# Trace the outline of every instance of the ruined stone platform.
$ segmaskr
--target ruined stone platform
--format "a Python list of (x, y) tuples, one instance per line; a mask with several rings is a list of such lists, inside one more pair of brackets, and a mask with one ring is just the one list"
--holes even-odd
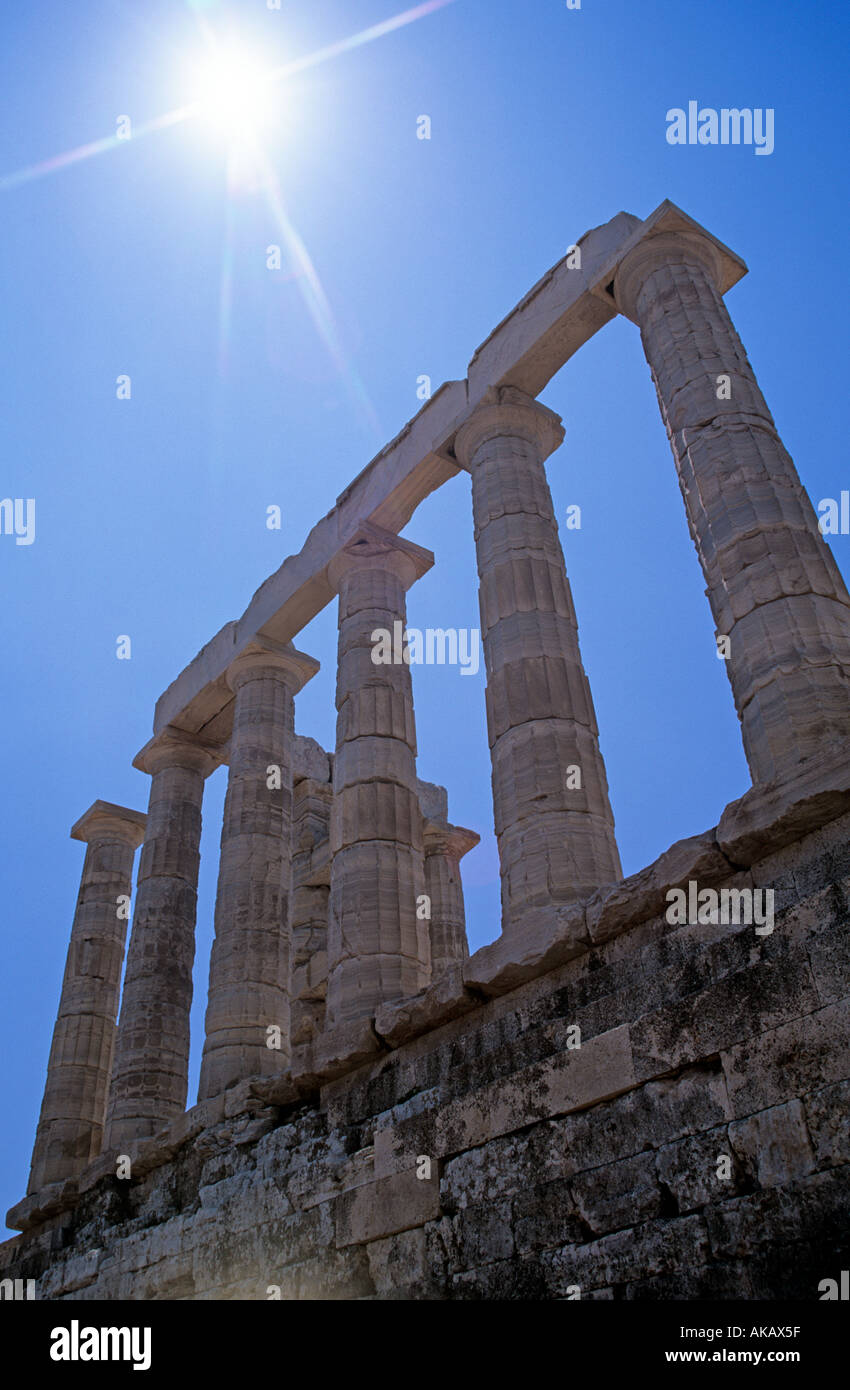
[[(28, 1229), (0, 1247), (0, 1278), (35, 1278), (38, 1298), (64, 1299), (733, 1298), (817, 1298), (817, 1284), (846, 1266), (850, 1252), (848, 1110), (850, 798), (837, 774), (833, 790), (813, 799), (800, 787), (778, 816), (770, 794), (732, 804), (717, 830), (680, 842), (646, 870), (582, 903), (540, 915), (521, 948), (497, 941), (415, 999), (383, 1006), (371, 1021), (295, 1055), (291, 1074), (250, 1080), (194, 1108), (155, 1139), (138, 1146), (130, 1180), (119, 1180), (109, 1157), (98, 1159), (75, 1181), (26, 1199), (11, 1216)], [(702, 886), (774, 889), (775, 930), (759, 937), (751, 925), (670, 926), (664, 910), (666, 890), (695, 879)], [(717, 1176), (725, 1155), (730, 1177)]]

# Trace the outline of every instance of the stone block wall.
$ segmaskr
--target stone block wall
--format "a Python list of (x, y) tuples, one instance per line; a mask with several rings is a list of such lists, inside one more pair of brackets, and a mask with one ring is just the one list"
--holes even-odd
[(606, 934), (597, 903), (564, 909), (534, 964), (534, 948), (488, 947), (416, 1001), (378, 1012), (354, 1067), (328, 1082), (251, 1080), (190, 1111), (138, 1154), (130, 1180), (119, 1180), (105, 1155), (82, 1174), (72, 1199), (30, 1216), (25, 1232), (0, 1246), (0, 1278), (34, 1278), (41, 1299), (609, 1299), (818, 1298), (818, 1284), (850, 1263), (850, 1059), (847, 1042), (850, 1013), (850, 813), (744, 865), (726, 860), (713, 833), (675, 847), (651, 869), (618, 886), (616, 909), (625, 921), (641, 902), (659, 902), (657, 883), (680, 881), (701, 864), (714, 885), (775, 889), (775, 928), (761, 937), (751, 925), (669, 925), (664, 909)]

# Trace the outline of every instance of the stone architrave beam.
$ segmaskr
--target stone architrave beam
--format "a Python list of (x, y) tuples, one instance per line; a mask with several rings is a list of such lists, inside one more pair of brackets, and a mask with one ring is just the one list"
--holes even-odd
[(717, 287), (723, 294), (747, 272), (743, 261), (667, 200), (644, 221), (624, 212), (577, 239), (582, 265), (575, 265), (575, 252), (566, 255), (542, 277), (473, 354), (465, 381), (446, 382), (340, 495), (333, 509), (313, 528), (299, 554), (291, 556), (260, 586), (241, 618), (225, 625), (164, 692), (155, 709), (154, 732), (170, 726), (199, 736), (212, 746), (227, 743), (232, 722), (233, 693), (225, 680), (229, 665), (252, 638), (288, 642), (335, 597), (327, 575), (328, 564), (345, 548), (364, 519), (398, 534), (426, 496), (459, 472), (453, 451), (454, 436), (490, 388), (511, 386), (535, 397), (576, 351), (619, 312), (611, 289), (619, 264), (644, 239), (661, 231), (696, 230), (716, 248), (721, 277)]

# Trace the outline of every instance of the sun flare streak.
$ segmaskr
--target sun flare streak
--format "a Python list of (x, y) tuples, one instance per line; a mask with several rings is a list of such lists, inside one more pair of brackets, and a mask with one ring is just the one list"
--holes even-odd
[(332, 309), (306, 245), (291, 220), (285, 207), (279, 180), (264, 154), (257, 152), (256, 157), (262, 180), (263, 191), (294, 269), (296, 282), (314, 325), (362, 418), (378, 440), (382, 437), (380, 423), (363, 381), (356, 369), (348, 359)]
[(366, 426), (380, 440), (380, 424), (362, 378), (348, 358), (335, 317), (308, 249), (288, 215), (277, 175), (256, 142), (259, 129), (268, 115), (270, 87), (387, 35), (451, 4), (455, 0), (428, 0), (350, 36), (273, 69), (264, 69), (246, 56), (221, 46), (207, 23), (200, 23), (208, 51), (207, 63), (195, 69), (192, 100), (174, 110), (135, 126), (129, 138), (116, 133), (83, 145), (0, 178), (0, 192), (5, 192), (189, 120), (203, 119), (228, 142), (229, 193), (224, 237), (218, 312), (218, 364), (220, 377), (226, 374), (232, 313), (234, 226), (232, 192), (235, 149), (241, 146), (258, 172), (262, 190), (281, 234), (300, 293), (315, 327)]
[[(104, 137), (4, 176), (0, 177), (0, 192), (5, 192), (98, 155), (133, 143), (142, 137), (209, 113), (209, 94), (136, 126), (130, 140), (114, 134)], [(427, 0), (421, 4), (346, 38), (270, 71), (264, 75), (263, 86), (280, 81), (397, 30), (455, 2), (455, 0)]]

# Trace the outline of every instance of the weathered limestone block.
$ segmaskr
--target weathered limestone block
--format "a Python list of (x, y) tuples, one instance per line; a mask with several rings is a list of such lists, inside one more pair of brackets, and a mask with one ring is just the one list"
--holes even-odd
[(416, 1227), (387, 1238), (371, 1241), (367, 1247), (369, 1273), (377, 1295), (396, 1299), (417, 1300), (440, 1297), (442, 1289), (429, 1254), (427, 1237), (424, 1228)]
[(646, 1223), (638, 1228), (614, 1232), (599, 1239), (580, 1246), (566, 1247), (563, 1251), (545, 1252), (540, 1258), (548, 1272), (548, 1297), (565, 1298), (571, 1286), (578, 1286), (583, 1294), (594, 1288), (622, 1284), (647, 1275), (666, 1273), (681, 1281), (682, 1268), (698, 1267), (709, 1260), (709, 1239), (703, 1216), (693, 1215), (681, 1219)]
[(134, 854), (145, 835), (145, 817), (142, 813), (97, 800), (72, 828), (71, 836), (87, 845), (66, 963), (61, 996), (51, 1048), (44, 1094), (32, 1160), (28, 1192), (78, 1175), (100, 1151), (106, 1114), (107, 1094), (112, 1065)]
[(409, 662), (375, 662), (379, 632), (402, 633), (406, 622), (404, 591), (434, 563), (432, 554), (368, 523), (348, 542), (329, 567), (329, 583), (338, 591), (340, 632), (337, 695), (338, 720), (330, 835), (332, 857), (328, 935), (327, 1028), (370, 1017), (380, 1002), (420, 991), (430, 980), (430, 944), (427, 921), (417, 916), (417, 905), (426, 891), (421, 818), (415, 766), (415, 731)]
[(817, 1159), (818, 1167), (836, 1166), (847, 1162), (847, 1155), (850, 1150), (850, 1079), (817, 1089), (805, 1097), (806, 1124)]
[(419, 1170), (424, 1175), (432, 1175), (437, 1165), (435, 1126), (441, 1098), (439, 1087), (418, 1093), (380, 1116), (375, 1127), (373, 1149), (373, 1172), (375, 1180), (397, 1173)]
[[(516, 930), (529, 907), (574, 900), (621, 876), (591, 695), (581, 660), (574, 612), (543, 461), (564, 437), (559, 418), (514, 387), (489, 390), (454, 440), (457, 459), (472, 475), (474, 523), (480, 585), (481, 623), (487, 673), (487, 711), (502, 881), (503, 932)], [(528, 759), (545, 777), (548, 796), (541, 805), (529, 792)]]
[[(70, 1178), (59, 1182), (45, 1185), (38, 1191), (28, 1195), (10, 1209), (7, 1214), (7, 1224), (12, 1230), (26, 1231), (40, 1227), (46, 1222), (61, 1216), (74, 1208), (78, 1197), (78, 1184), (76, 1179)], [(53, 1231), (50, 1238), (56, 1238), (57, 1232)]]
[(761, 1188), (780, 1186), (807, 1174), (816, 1167), (801, 1100), (795, 1100), (760, 1112), (745, 1120), (732, 1123), (729, 1127), (729, 1142), (739, 1157), (754, 1174)]
[(245, 1077), (284, 1071), (289, 1059), (290, 1011), (289, 1007), (290, 941), (289, 899), (291, 882), (294, 697), (318, 669), (318, 662), (290, 647), (255, 641), (231, 663), (227, 678), (236, 695), (229, 758), (229, 774), (222, 829), (214, 940), (211, 954), (205, 1042), (199, 1086), (199, 1100), (215, 1096)]
[[(144, 1145), (119, 1192), (106, 1157), (79, 1177), (34, 1196), (9, 1215), (27, 1234), (0, 1247), (3, 1277), (37, 1280), (37, 1297), (80, 1299), (215, 1298), (265, 1300), (271, 1283), (287, 1298), (563, 1298), (578, 1284), (582, 1299), (818, 1298), (820, 1279), (841, 1272), (847, 1237), (848, 1165), (846, 1161), (846, 1004), (817, 1008), (801, 971), (844, 923), (843, 884), (850, 868), (845, 817), (753, 866), (753, 880), (795, 894), (773, 935), (755, 944), (747, 928), (718, 933), (646, 919), (556, 966), (541, 952), (538, 975), (486, 1002), (465, 992), (457, 969), (414, 999), (383, 1004), (375, 1015), (313, 1041), (320, 1068), (306, 1091), (284, 1078), (253, 1078), (171, 1122)], [(657, 884), (702, 857), (713, 868), (710, 836), (672, 849)], [(640, 1081), (652, 1040), (659, 1076)], [(807, 1012), (778, 1027), (775, 1019), (794, 1006)], [(563, 905), (548, 916), (580, 913), (581, 905)], [(728, 1178), (717, 1170), (721, 1155), (731, 1160)]]
[(809, 1012), (817, 1006), (818, 1001), (805, 952), (799, 951), (778, 962), (763, 958), (745, 968), (721, 977), (703, 990), (667, 1005), (635, 1021), (630, 1028), (636, 1076), (641, 1080), (661, 1074), (707, 1054), (731, 1048), (760, 1027), (765, 1030)]
[(826, 1084), (849, 1079), (850, 1067), (846, 1040), (850, 1023), (850, 998), (780, 1024), (736, 1043), (721, 1054), (734, 1118), (744, 1118), (755, 1111), (766, 1109)]
[(384, 1178), (346, 1194), (338, 1200), (336, 1210), (336, 1243), (338, 1248), (361, 1244), (424, 1225), (440, 1215), (439, 1182), (436, 1166), (431, 1178), (419, 1179), (414, 1168)]
[(433, 984), (418, 994), (378, 1006), (374, 1024), (377, 1033), (389, 1047), (394, 1048), (413, 1038), (474, 1009), (480, 1001), (465, 987), (462, 963), (454, 962), (436, 975)]
[(672, 888), (679, 888), (693, 880), (702, 888), (727, 880), (733, 871), (733, 866), (718, 845), (715, 831), (709, 831), (677, 842), (647, 868), (595, 893), (585, 905), (591, 941), (596, 945), (615, 936), (627, 926), (661, 913), (667, 904), (667, 891)]
[(218, 765), (219, 754), (192, 736), (170, 728), (149, 742), (133, 763), (152, 777), (146, 836), (142, 850), (109, 1097), (105, 1147), (120, 1150), (151, 1135), (184, 1110), (188, 1082), (189, 1030), (202, 801), (205, 777)]
[(629, 1090), (636, 1085), (628, 1025), (623, 1026), (582, 1043), (581, 1047), (533, 1065), (468, 1097), (463, 1097), (444, 1106), (438, 1117), (436, 1129), (437, 1156), (448, 1155), (524, 1127), (532, 1122), (581, 1109)]
[(553, 969), (590, 950), (590, 938), (583, 904), (566, 904), (560, 907), (539, 908), (527, 914), (523, 924), (523, 932), (517, 937), (503, 936), (479, 950), (462, 965), (465, 986), (489, 997), (502, 994), (538, 977), (542, 971)]
[[(573, 1210), (593, 1236), (600, 1236), (625, 1227), (632, 1227), (663, 1216), (663, 1195), (658, 1183), (654, 1153), (647, 1152), (620, 1159), (606, 1166), (604, 1184), (599, 1183), (599, 1174), (592, 1171), (579, 1174), (570, 1181), (568, 1191), (574, 1205)], [(552, 1200), (548, 1191), (542, 1204), (545, 1210)]]
[(846, 1249), (846, 1216), (850, 1194), (850, 1168), (845, 1164), (841, 1169), (811, 1175), (784, 1189), (759, 1190), (732, 1203), (715, 1204), (705, 1212), (714, 1264), (740, 1261), (745, 1268), (751, 1290), (747, 1296), (760, 1300), (778, 1296), (770, 1291), (781, 1287), (784, 1296), (807, 1302), (820, 1297), (819, 1285), (824, 1275), (824, 1253), (829, 1250), (828, 1265), (837, 1275), (842, 1267), (842, 1249)]
[(312, 1047), (313, 1060), (317, 1077), (322, 1086), (371, 1059), (383, 1050), (383, 1044), (375, 1032), (372, 1019), (362, 1017), (351, 1022), (339, 1024), (332, 1028), (328, 1028), (314, 1040)]
[(486, 1202), (479, 1206), (469, 1205), (442, 1224), (441, 1235), (450, 1266), (455, 1270), (463, 1271), (482, 1266), (489, 1268), (498, 1267), (500, 1262), (511, 1260), (517, 1252), (513, 1223), (513, 1206), (511, 1202), (500, 1203)]
[(443, 825), (448, 824), (448, 797), (446, 788), (437, 784), (417, 779), (417, 789), (422, 813), (424, 820), (431, 820)]
[(61, 1297), (80, 1296), (83, 1290), (93, 1284), (97, 1278), (103, 1261), (103, 1250), (96, 1249), (80, 1254), (71, 1266), (58, 1266), (48, 1270), (39, 1283), (38, 1295), (41, 1300), (54, 1300)]
[[(723, 1125), (694, 1135), (689, 1135), (672, 1143), (662, 1145), (655, 1156), (658, 1178), (673, 1198), (680, 1213), (686, 1214), (716, 1201), (734, 1197), (746, 1189), (749, 1181), (730, 1141), (728, 1128)], [(728, 1159), (728, 1169), (717, 1161), (722, 1158)]]
[(850, 757), (843, 753), (829, 765), (810, 763), (801, 769), (798, 776), (766, 786), (755, 786), (725, 808), (717, 829), (718, 846), (731, 863), (749, 865), (765, 855), (779, 851), (850, 810)]
[(788, 781), (808, 763), (828, 766), (845, 752), (850, 730), (850, 598), (792, 462), (782, 444), (720, 293), (721, 272), (716, 244), (695, 230), (649, 236), (623, 259), (614, 284), (620, 310), (638, 324), (673, 451), (690, 529), (702, 566), (718, 633), (731, 639), (727, 667), (754, 784)]
[(315, 739), (295, 733), (293, 745), (293, 781), (296, 785), (300, 780), (308, 780), (322, 784), (329, 782), (331, 774), (330, 766), (331, 760), (329, 755)]

